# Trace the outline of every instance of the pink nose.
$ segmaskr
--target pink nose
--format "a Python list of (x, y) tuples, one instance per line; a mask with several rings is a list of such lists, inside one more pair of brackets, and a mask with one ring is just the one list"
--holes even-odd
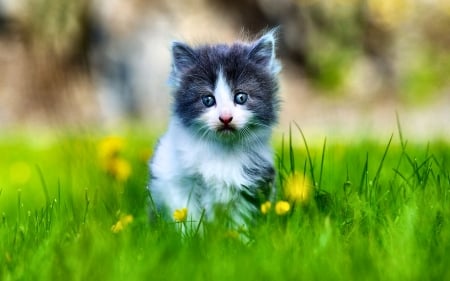
[(222, 115), (224, 116), (219, 116), (219, 120), (224, 124), (227, 125), (232, 121), (233, 117), (229, 115)]

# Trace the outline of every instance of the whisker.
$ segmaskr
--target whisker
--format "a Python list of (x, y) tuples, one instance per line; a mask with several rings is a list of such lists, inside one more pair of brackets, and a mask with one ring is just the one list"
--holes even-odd
[(260, 127), (271, 128), (273, 127), (270, 125), (264, 124), (260, 122), (252, 120), (247, 123), (250, 125), (255, 125)]
[[(264, 143), (259, 135), (254, 132), (247, 127), (244, 127), (240, 132), (239, 136), (240, 136), (242, 142), (247, 150), (247, 151), (252, 149), (249, 148), (252, 148), (255, 144), (259, 146), (264, 146)], [(253, 141), (247, 141), (251, 139)]]

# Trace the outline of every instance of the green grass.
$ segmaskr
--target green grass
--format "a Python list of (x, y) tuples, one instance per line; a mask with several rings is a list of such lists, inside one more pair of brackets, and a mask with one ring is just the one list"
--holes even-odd
[[(349, 144), (334, 142), (332, 138), (317, 143), (308, 141), (307, 137), (293, 125), (292, 133), (275, 139), (277, 150), (278, 184), (283, 185), (287, 176), (294, 171), (305, 175), (314, 187), (315, 193), (309, 203), (296, 206), (288, 215), (279, 216), (272, 211), (256, 226), (251, 228), (245, 241), (219, 225), (206, 225), (200, 235), (182, 235), (177, 230), (179, 226), (173, 223), (149, 224), (147, 218), (147, 194), (145, 187), (148, 177), (145, 156), (149, 147), (155, 143), (155, 138), (130, 132), (123, 134), (124, 146), (112, 157), (119, 157), (130, 164), (132, 173), (125, 182), (114, 177), (114, 173), (105, 171), (98, 158), (98, 144), (104, 136), (96, 134), (55, 134), (45, 138), (22, 135), (3, 136), (0, 141), (0, 280), (273, 280), (450, 280), (450, 143), (434, 140), (427, 144), (409, 143), (402, 135), (378, 142), (363, 140)], [(120, 231), (112, 231), (112, 226), (129, 214), (134, 219)]]

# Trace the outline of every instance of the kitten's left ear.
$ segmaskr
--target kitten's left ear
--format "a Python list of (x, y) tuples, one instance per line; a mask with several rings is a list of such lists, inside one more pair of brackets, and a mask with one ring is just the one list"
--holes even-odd
[(248, 57), (252, 61), (257, 64), (264, 67), (269, 68), (270, 72), (275, 75), (280, 72), (281, 66), (275, 55), (276, 43), (276, 34), (278, 30), (277, 28), (271, 30), (258, 39), (251, 47)]

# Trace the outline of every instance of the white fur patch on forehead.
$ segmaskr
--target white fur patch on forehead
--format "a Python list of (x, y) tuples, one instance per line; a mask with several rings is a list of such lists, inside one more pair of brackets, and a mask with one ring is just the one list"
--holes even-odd
[(199, 118), (211, 129), (216, 130), (220, 128), (224, 125), (220, 119), (225, 117), (233, 119), (228, 125), (236, 129), (242, 129), (247, 124), (253, 114), (243, 106), (237, 106), (234, 102), (234, 97), (233, 90), (228, 83), (222, 71), (219, 71), (215, 85), (214, 92), (213, 92), (216, 102), (215, 106), (207, 108)]
[(214, 95), (216, 99), (217, 105), (219, 108), (223, 108), (224, 109), (230, 106), (230, 110), (233, 105), (232, 91), (225, 78), (222, 70), (220, 70), (218, 74), (214, 91)]

